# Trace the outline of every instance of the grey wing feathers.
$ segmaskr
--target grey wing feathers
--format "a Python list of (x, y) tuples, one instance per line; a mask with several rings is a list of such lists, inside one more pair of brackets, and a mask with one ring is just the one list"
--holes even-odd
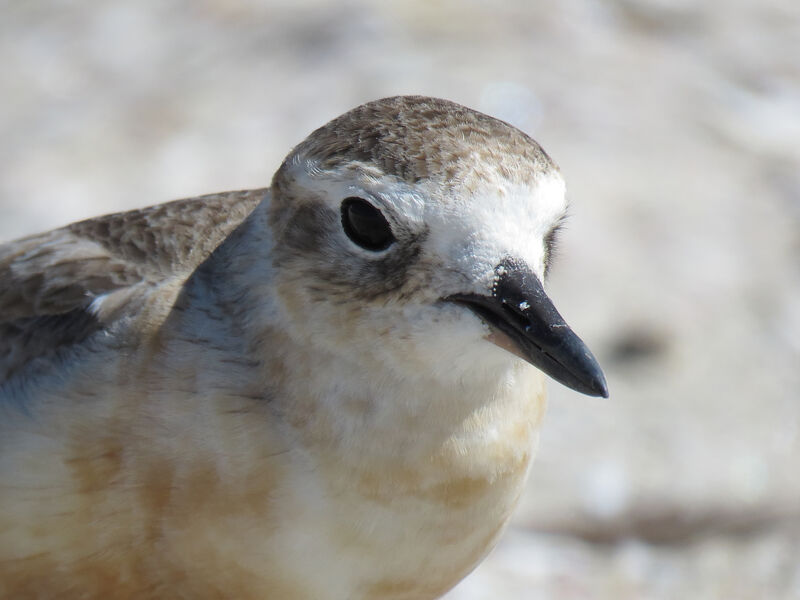
[(189, 275), (246, 217), (267, 192), (263, 189), (218, 194), (176, 201), (147, 208), (95, 218), (0, 246), (0, 383), (29, 360), (60, 346), (77, 343), (103, 326), (87, 309), (96, 297), (140, 285), (156, 284), (170, 277)]

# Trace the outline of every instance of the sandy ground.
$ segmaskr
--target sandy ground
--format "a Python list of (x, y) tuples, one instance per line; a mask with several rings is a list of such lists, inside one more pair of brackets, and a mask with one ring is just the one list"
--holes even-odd
[(531, 484), (509, 532), (489, 559), (448, 596), (448, 600), (497, 599), (800, 599), (800, 249), (800, 6), (793, 0), (565, 0), (558, 3), (406, 0), (402, 2), (94, 1), (6, 2), (0, 4), (0, 239), (8, 239), (93, 215), (206, 192), (266, 185), (287, 150), (324, 121), (364, 101), (401, 92), (443, 96), (508, 120), (535, 136), (561, 165), (568, 182), (573, 212), (551, 283), (551, 295), (606, 368), (613, 397), (606, 401), (581, 397), (554, 384)]

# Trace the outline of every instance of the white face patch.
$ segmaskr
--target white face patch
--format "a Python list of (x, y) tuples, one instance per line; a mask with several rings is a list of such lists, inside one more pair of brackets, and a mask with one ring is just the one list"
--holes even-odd
[[(507, 260), (526, 265), (543, 280), (545, 248), (543, 239), (566, 211), (565, 184), (556, 169), (539, 174), (528, 183), (515, 182), (498, 175), (481, 179), (468, 186), (434, 179), (411, 183), (382, 173), (379, 169), (361, 162), (323, 171), (313, 161), (295, 161), (290, 168), (296, 195), (320, 202), (337, 213), (345, 197), (360, 197), (375, 205), (393, 225), (419, 236), (420, 253), (412, 258), (411, 276), (425, 285), (412, 285), (413, 296), (400, 287), (396, 294), (389, 294), (383, 301), (358, 311), (358, 318), (348, 319), (346, 331), (334, 332), (327, 344), (321, 338), (322, 327), (316, 332), (314, 340), (340, 352), (348, 345), (352, 356), (367, 355), (407, 372), (433, 371), (445, 378), (474, 371), (476, 364), (495, 364), (516, 360), (511, 354), (487, 343), (488, 327), (468, 309), (441, 300), (456, 294), (491, 294), (499, 265)], [(341, 230), (342, 244), (323, 251), (336, 253), (325, 258), (326, 262), (365, 264), (386, 259), (401, 251), (406, 239), (399, 235), (397, 245), (375, 253), (348, 242)], [(328, 305), (324, 297), (300, 313), (318, 315), (328, 326), (339, 321), (340, 306)], [(352, 281), (354, 303), (364, 278)], [(381, 343), (368, 342), (380, 331)]]
[(519, 184), (501, 180), (487, 181), (473, 192), (459, 196), (457, 191), (445, 203), (429, 205), (425, 218), (431, 229), (431, 247), (451, 264), (458, 264), (462, 270), (480, 284), (479, 288), (470, 291), (485, 294), (497, 267), (506, 257), (527, 264), (539, 277), (543, 279), (544, 257), (544, 237), (565, 213), (567, 206), (564, 182), (560, 175), (554, 171), (541, 176), (535, 184)]

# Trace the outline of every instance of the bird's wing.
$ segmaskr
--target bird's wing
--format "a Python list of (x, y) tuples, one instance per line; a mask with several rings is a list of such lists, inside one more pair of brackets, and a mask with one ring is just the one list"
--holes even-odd
[(144, 285), (155, 285), (171, 277), (190, 274), (246, 217), (268, 191), (260, 189), (217, 194), (176, 201), (147, 208), (109, 215), (75, 223), (59, 229), (0, 245), (0, 383), (34, 358), (52, 353), (61, 347), (81, 341), (99, 329), (108, 326), (90, 307), (95, 298), (110, 294), (124, 296), (125, 290)]

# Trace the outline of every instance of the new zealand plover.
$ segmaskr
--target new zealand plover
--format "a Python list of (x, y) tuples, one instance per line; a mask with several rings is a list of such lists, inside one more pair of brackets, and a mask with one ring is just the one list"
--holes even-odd
[(392, 600), (438, 598), (469, 572), (495, 544), (524, 487), (544, 406), (544, 373), (579, 392), (607, 396), (603, 374), (590, 352), (566, 324), (542, 289), (554, 240), (567, 205), (560, 170), (533, 139), (505, 123), (448, 101), (422, 97), (394, 97), (362, 105), (315, 131), (289, 154), (266, 189), (203, 196), (86, 221), (0, 246), (0, 596), (6, 598)]

